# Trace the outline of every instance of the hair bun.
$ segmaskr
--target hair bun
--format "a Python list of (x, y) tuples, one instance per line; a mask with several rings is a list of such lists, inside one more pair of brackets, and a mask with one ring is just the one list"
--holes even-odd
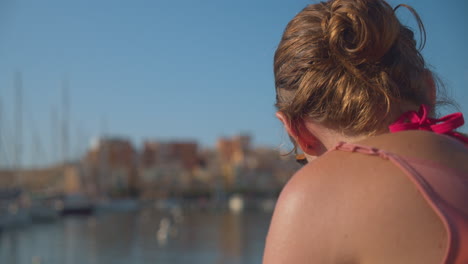
[(394, 11), (384, 0), (337, 0), (330, 3), (330, 12), (327, 20), (322, 25), (325, 37), (328, 41), (329, 47), (333, 55), (355, 67), (364, 63), (374, 63), (384, 56), (392, 47), (400, 32), (400, 24), (394, 13)]

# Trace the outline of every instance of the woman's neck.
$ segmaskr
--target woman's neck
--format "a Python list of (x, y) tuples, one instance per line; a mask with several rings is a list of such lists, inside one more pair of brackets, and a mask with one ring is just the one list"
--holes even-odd
[(321, 150), (318, 156), (333, 148), (340, 142), (358, 142), (370, 136), (366, 135), (362, 135), (350, 136), (335, 130), (328, 128), (316, 123), (312, 122), (306, 122), (305, 125), (308, 130), (315, 136), (324, 148), (325, 149)]
[[(317, 152), (318, 156), (323, 154), (329, 150), (333, 148), (340, 142), (344, 142), (353, 143), (361, 141), (371, 136), (367, 134), (348, 135), (340, 131), (328, 128), (313, 121), (307, 120), (305, 123), (306, 128), (316, 137), (323, 147), (324, 148)], [(385, 119), (389, 121), (383, 120), (383, 124), (381, 129), (372, 135), (373, 136), (384, 134), (389, 132), (388, 126), (395, 121), (404, 113), (408, 111), (418, 111), (419, 106), (412, 103), (404, 102), (397, 107), (392, 111), (389, 114), (388, 118)], [(312, 155), (310, 158), (313, 159)]]

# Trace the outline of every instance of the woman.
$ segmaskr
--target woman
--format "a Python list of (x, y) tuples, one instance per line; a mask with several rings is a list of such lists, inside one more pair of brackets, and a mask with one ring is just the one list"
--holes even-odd
[[(436, 85), (416, 45), (412, 31), (400, 23), (395, 14), (395, 10), (382, 0), (334, 0), (323, 3), (309, 5), (288, 24), (275, 55), (274, 65), (277, 96), (277, 114), (297, 147), (301, 149), (310, 163), (297, 172), (282, 191), (271, 223), (264, 255), (264, 264), (293, 263), (468, 263), (468, 138), (452, 130), (464, 123), (460, 112), (438, 120), (431, 118), (436, 104)], [(408, 9), (416, 16), (423, 36), (424, 29), (416, 12), (410, 6), (400, 5)]]

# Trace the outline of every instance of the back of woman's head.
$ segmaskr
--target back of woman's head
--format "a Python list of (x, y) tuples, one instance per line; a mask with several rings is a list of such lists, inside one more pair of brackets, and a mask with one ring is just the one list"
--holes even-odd
[[(413, 32), (399, 22), (392, 7), (382, 0), (334, 0), (308, 6), (289, 22), (275, 55), (274, 66), (277, 97), (276, 107), (293, 122), (309, 118), (319, 123), (347, 134), (373, 134), (387, 127), (391, 121), (389, 116), (399, 109), (402, 102), (417, 104), (431, 104), (427, 94), (427, 86), (428, 72), (425, 68), (425, 62), (418, 50)], [(424, 30), (417, 14), (409, 7), (415, 15), (424, 34)]]

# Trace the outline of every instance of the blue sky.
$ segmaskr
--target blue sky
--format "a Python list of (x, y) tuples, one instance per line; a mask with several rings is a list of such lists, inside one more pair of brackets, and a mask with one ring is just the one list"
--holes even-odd
[[(130, 138), (138, 148), (144, 139), (170, 140), (175, 139), (195, 139), (203, 146), (213, 146), (218, 137), (235, 135), (240, 132), (251, 133), (255, 144), (277, 147), (288, 141), (279, 123), (274, 117), (274, 86), (272, 68), (273, 54), (286, 24), (291, 18), (311, 1), (287, 0), (190, 1), (128, 0), (86, 0), (74, 1), (52, 0), (0, 0), (0, 66), (1, 134), (3, 149), (0, 153), (0, 165), (10, 162), (13, 150), (13, 76), (15, 71), (20, 71), (23, 77), (24, 109), (24, 147), (23, 164), (30, 165), (50, 163), (58, 157), (60, 141), (57, 131), (52, 132), (53, 114), (60, 116), (61, 102), (61, 84), (65, 78), (69, 81), (70, 105), (70, 156), (78, 156), (88, 147), (91, 140), (103, 133)], [(427, 43), (423, 53), (429, 63), (446, 83), (449, 93), (461, 106), (461, 111), (468, 116), (468, 51), (468, 37), (466, 33), (468, 2), (463, 0), (443, 4), (439, 1), (412, 0), (404, 2), (413, 6), (421, 15), (428, 34)], [(404, 23), (414, 24), (408, 13), (403, 8), (400, 12)], [(401, 2), (389, 1), (393, 5)]]

